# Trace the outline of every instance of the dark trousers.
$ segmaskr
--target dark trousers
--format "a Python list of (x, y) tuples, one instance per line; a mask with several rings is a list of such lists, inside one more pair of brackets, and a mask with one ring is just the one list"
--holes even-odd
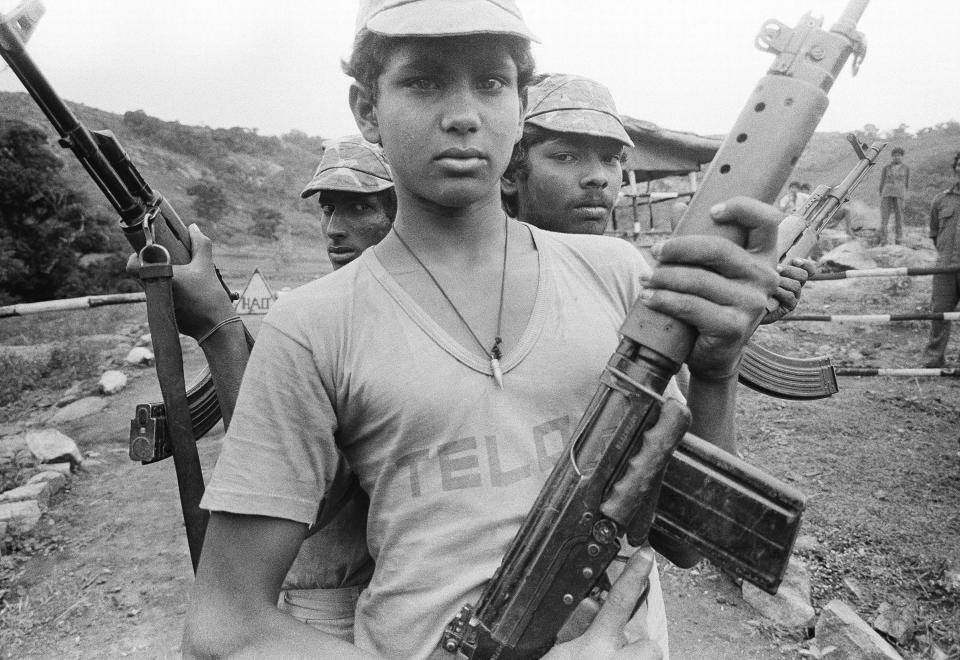
[[(960, 273), (950, 273), (933, 275), (931, 303), (931, 312), (952, 312), (960, 301)], [(945, 360), (945, 354), (951, 331), (951, 321), (933, 320), (931, 324), (931, 330), (929, 340), (924, 352), (925, 364), (933, 366), (942, 366)]]
[(903, 211), (903, 199), (898, 197), (888, 197), (886, 196), (881, 198), (881, 221), (879, 237), (879, 243), (882, 245), (887, 243), (887, 228), (890, 215), (894, 214), (894, 229), (895, 243), (900, 244), (902, 237)]

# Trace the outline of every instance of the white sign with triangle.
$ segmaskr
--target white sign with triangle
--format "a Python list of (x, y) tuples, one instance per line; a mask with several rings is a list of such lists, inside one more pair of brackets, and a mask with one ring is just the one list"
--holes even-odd
[(276, 298), (259, 270), (255, 269), (249, 281), (235, 304), (235, 309), (239, 315), (266, 315), (271, 305)]

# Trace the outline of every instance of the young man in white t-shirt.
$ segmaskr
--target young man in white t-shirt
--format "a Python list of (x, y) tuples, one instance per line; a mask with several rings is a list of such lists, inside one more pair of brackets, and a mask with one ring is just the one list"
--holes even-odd
[[(235, 416), (203, 504), (212, 511), (183, 646), (188, 657), (236, 654), (253, 656), (430, 657), (436, 653), (443, 626), (492, 574), (594, 391), (600, 370), (618, 341), (617, 330), (634, 298), (696, 327), (700, 336), (690, 358), (692, 430), (722, 445), (732, 443), (736, 369), (740, 354), (777, 283), (771, 260), (778, 212), (754, 200), (735, 198), (713, 211), (717, 222), (737, 222), (750, 229), (752, 251), (718, 240), (692, 236), (666, 241), (658, 253), (662, 267), (651, 274), (632, 247), (622, 241), (551, 234), (508, 219), (501, 212), (499, 181), (523, 126), (522, 91), (531, 74), (530, 33), (512, 2), (428, 0), (364, 2), (349, 71), (354, 78), (350, 104), (365, 139), (382, 145), (392, 166), (399, 207), (392, 234), (339, 271), (286, 295), (266, 319), (245, 375)], [(371, 499), (367, 540), (377, 568), (358, 605), (354, 646), (298, 623), (275, 609), (279, 587), (333, 474), (341, 450)], [(622, 631), (645, 579), (630, 563), (594, 624), (582, 637), (554, 648), (547, 657), (612, 657), (619, 651), (657, 658), (657, 647), (642, 638), (623, 648)], [(668, 402), (658, 425), (682, 428), (681, 406)]]

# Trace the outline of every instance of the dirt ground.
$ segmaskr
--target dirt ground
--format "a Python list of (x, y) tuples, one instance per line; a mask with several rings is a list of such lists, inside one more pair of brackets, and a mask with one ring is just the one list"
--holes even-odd
[[(906, 658), (936, 658), (934, 644), (950, 659), (960, 658), (960, 595), (946, 584), (947, 571), (960, 569), (960, 381), (948, 378), (840, 377), (840, 392), (830, 399), (802, 402), (777, 400), (740, 388), (739, 417), (742, 454), (747, 460), (800, 489), (808, 497), (803, 532), (817, 541), (797, 553), (811, 573), (815, 609), (838, 597), (848, 602), (866, 620), (872, 623), (882, 603), (912, 607), (916, 629), (901, 650)], [(126, 458), (127, 430), (134, 403), (160, 399), (152, 369), (132, 370), (130, 386), (101, 413), (60, 428), (76, 440), (88, 459), (66, 492), (45, 516), (38, 534), (0, 556), (0, 658), (177, 658), (191, 572), (171, 461), (144, 467)], [(785, 632), (766, 622), (741, 599), (735, 585), (704, 562), (692, 571), (663, 567), (673, 659), (818, 657), (805, 631)], [(784, 322), (758, 332), (758, 343), (793, 356), (829, 354), (837, 366), (916, 367), (927, 333), (925, 322), (878, 325)], [(801, 313), (906, 312), (926, 305), (930, 280), (898, 278), (814, 283), (805, 289)], [(205, 472), (209, 473), (223, 436), (218, 432), (199, 442)], [(957, 366), (960, 343), (954, 340), (947, 365)], [(191, 370), (199, 369), (198, 350), (186, 351)], [(55, 393), (36, 404), (55, 402)], [(30, 414), (49, 414), (40, 406)]]

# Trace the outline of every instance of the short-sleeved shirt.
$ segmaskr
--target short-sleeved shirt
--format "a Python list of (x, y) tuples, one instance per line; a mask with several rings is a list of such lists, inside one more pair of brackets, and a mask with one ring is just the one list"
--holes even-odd
[(503, 389), (496, 387), (488, 361), (459, 345), (425, 313), (385, 269), (372, 249), (340, 270), (285, 295), (269, 313), (254, 347), (229, 432), (202, 505), (207, 509), (284, 518), (310, 524), (342, 451), (371, 500), (366, 538), (377, 569), (358, 603), (355, 633), (357, 645), (387, 657), (427, 657), (435, 649), (445, 625), (467, 602), (475, 602), (482, 585), (491, 577), (598, 386), (601, 370), (619, 342), (618, 329), (639, 291), (639, 277), (650, 270), (632, 245), (611, 237), (559, 235), (530, 227), (539, 257), (539, 284), (531, 318), (518, 343), (502, 359)]
[(902, 163), (889, 163), (885, 165), (882, 171), (882, 180), (883, 184), (881, 190), (881, 197), (895, 197), (902, 198), (906, 195), (909, 179), (909, 168), (906, 164)]
[(935, 240), (938, 253), (938, 265), (956, 264), (960, 263), (960, 236), (958, 226), (960, 222), (960, 183), (937, 195), (931, 206), (929, 236)]

